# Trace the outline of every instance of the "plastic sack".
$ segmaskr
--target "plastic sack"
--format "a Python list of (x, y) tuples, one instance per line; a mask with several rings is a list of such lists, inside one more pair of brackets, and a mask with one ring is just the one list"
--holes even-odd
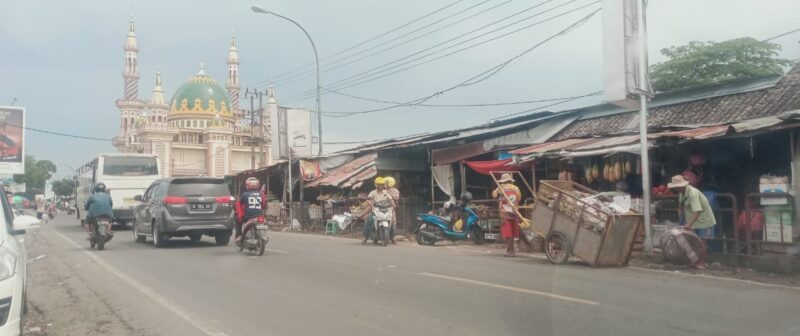
[(705, 260), (707, 249), (706, 243), (698, 236), (693, 232), (682, 227), (677, 227), (668, 230), (663, 234), (659, 240), (659, 244), (661, 248), (664, 260), (668, 262), (680, 265), (697, 265)]
[(334, 215), (332, 216), (332, 220), (336, 222), (338, 227), (340, 231), (342, 231), (349, 226), (349, 225), (352, 221), (352, 215), (346, 212), (342, 215)]
[(459, 219), (459, 220), (455, 222), (453, 226), (455, 231), (462, 231), (463, 224), (463, 220)]

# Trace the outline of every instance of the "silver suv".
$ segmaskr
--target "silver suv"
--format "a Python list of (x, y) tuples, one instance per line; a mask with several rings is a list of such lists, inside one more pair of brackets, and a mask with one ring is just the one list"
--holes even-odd
[(235, 199), (231, 194), (223, 178), (196, 177), (175, 177), (158, 180), (152, 183), (143, 195), (136, 196), (135, 200), (142, 202), (134, 208), (133, 232), (137, 242), (144, 242), (147, 236), (151, 236), (155, 247), (163, 247), (170, 237), (187, 237), (196, 242), (200, 240), (203, 235), (214, 236), (217, 245), (228, 245), (235, 221), (234, 206)]

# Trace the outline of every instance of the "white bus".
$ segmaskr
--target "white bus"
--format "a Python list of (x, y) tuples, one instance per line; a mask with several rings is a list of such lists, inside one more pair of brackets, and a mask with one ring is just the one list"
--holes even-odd
[(161, 168), (156, 156), (148, 154), (134, 154), (121, 153), (117, 154), (102, 154), (93, 160), (79, 168), (76, 172), (76, 198), (78, 210), (78, 215), (82, 222), (85, 218), (84, 205), (91, 195), (96, 183), (102, 182), (106, 185), (112, 199), (114, 216), (118, 224), (126, 225), (133, 220), (133, 207), (139, 203), (133, 199), (137, 195), (142, 195), (150, 185), (154, 181), (161, 177)]

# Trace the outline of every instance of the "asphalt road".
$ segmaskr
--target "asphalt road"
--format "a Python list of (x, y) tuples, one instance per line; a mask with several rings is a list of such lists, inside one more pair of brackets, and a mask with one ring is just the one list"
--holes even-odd
[[(26, 238), (30, 250), (46, 248), (46, 252), (28, 253), (32, 260), (39, 253), (49, 253), (49, 265), (29, 268), (33, 278), (46, 275), (63, 280), (59, 272), (75, 274), (74, 281), (61, 286), (86, 286), (95, 300), (81, 301), (75, 289), (68, 310), (77, 315), (110, 314), (98, 320), (107, 325), (119, 324), (115, 332), (102, 332), (103, 325), (87, 326), (99, 334), (144, 335), (568, 335), (800, 335), (800, 289), (633, 269), (594, 269), (580, 265), (553, 266), (535, 258), (509, 258), (468, 247), (423, 247), (408, 243), (388, 247), (362, 246), (358, 240), (273, 232), (268, 252), (262, 257), (241, 255), (233, 246), (217, 247), (210, 236), (195, 244), (186, 239), (173, 239), (167, 248), (155, 249), (151, 242), (135, 243), (130, 231), (119, 231), (104, 251), (90, 251), (83, 232), (74, 219), (62, 215)], [(31, 283), (31, 299), (45, 317), (56, 321), (59, 317), (47, 315), (61, 300), (56, 290), (48, 289), (56, 279)], [(81, 334), (78, 326), (61, 333), (57, 323), (46, 334)]]

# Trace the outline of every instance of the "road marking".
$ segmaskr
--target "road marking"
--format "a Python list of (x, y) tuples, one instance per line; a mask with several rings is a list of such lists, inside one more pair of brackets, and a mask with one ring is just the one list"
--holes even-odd
[(289, 252), (284, 250), (280, 250), (267, 248), (265, 250), (269, 252), (271, 252), (283, 254), (288, 254)]
[(64, 235), (53, 228), (47, 227), (52, 231), (73, 246), (79, 249), (91, 258), (97, 264), (105, 268), (110, 272), (118, 277), (168, 310), (180, 317), (206, 335), (211, 336), (228, 336), (226, 333), (216, 330), (199, 318), (184, 310), (164, 297), (155, 292), (154, 290), (144, 285), (107, 263), (95, 254), (87, 250)]
[(579, 303), (589, 305), (599, 305), (599, 302), (581, 299), (557, 294), (533, 290), (486, 282), (437, 274), (424, 272), (418, 274), (425, 276), (455, 281), (501, 289), (535, 295), (571, 302)]
[(776, 288), (796, 290), (800, 290), (800, 287), (784, 285), (774, 284), (765, 283), (751, 280), (730, 278), (704, 274), (696, 274), (690, 273), (661, 270), (651, 269), (639, 267), (629, 266), (628, 269), (651, 272), (673, 274), (671, 275), (677, 274), (689, 277), (694, 277), (728, 281), (745, 283), (749, 284)]

